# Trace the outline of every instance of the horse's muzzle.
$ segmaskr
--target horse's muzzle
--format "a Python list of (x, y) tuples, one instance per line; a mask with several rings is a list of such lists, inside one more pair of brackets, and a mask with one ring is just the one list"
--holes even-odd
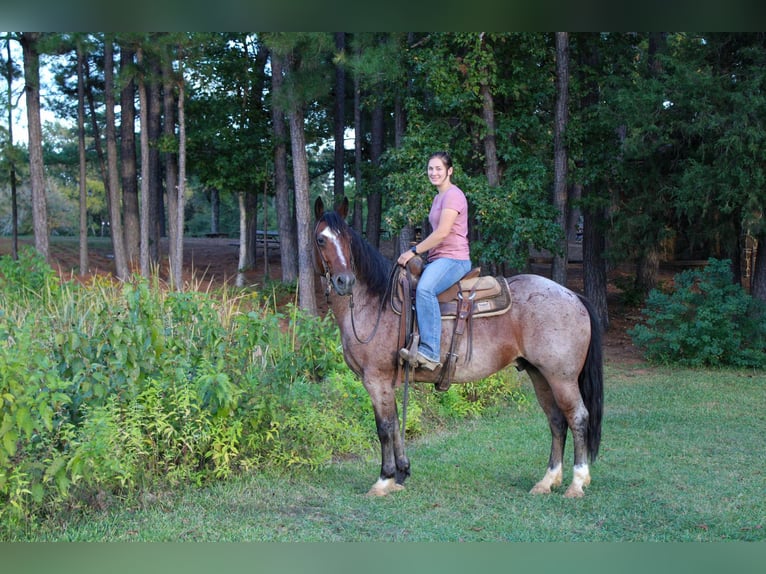
[(335, 290), (338, 295), (350, 295), (356, 280), (354, 274), (350, 273), (337, 273), (332, 278), (332, 283)]

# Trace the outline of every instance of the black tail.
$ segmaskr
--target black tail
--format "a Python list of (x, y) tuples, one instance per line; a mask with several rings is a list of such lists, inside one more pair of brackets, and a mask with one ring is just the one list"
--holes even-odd
[(596, 459), (599, 449), (601, 438), (601, 427), (603, 411), (603, 373), (602, 334), (601, 321), (591, 303), (583, 297), (579, 297), (589, 312), (591, 324), (591, 337), (585, 363), (578, 379), (579, 389), (586, 408), (589, 414), (586, 441), (590, 463)]

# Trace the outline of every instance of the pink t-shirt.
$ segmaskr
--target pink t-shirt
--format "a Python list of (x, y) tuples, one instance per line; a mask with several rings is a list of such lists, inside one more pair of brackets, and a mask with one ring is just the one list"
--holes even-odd
[(429, 251), (429, 261), (439, 258), (448, 258), (460, 260), (470, 260), (468, 237), (468, 209), (467, 200), (461, 189), (453, 185), (449, 189), (437, 195), (433, 200), (429, 216), (429, 221), (433, 229), (437, 228), (443, 208), (448, 208), (457, 211), (458, 215), (449, 234), (440, 244)]

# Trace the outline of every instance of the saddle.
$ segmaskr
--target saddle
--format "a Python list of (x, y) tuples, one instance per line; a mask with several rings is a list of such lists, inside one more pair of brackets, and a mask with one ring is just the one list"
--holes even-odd
[[(474, 268), (451, 287), (438, 296), (442, 319), (455, 321), (450, 346), (436, 384), (437, 390), (446, 391), (450, 386), (459, 358), (456, 352), (462, 337), (467, 328), (469, 336), (464, 363), (470, 362), (472, 354), (472, 321), (474, 317), (486, 317), (504, 314), (511, 309), (512, 300), (507, 282), (503, 277), (480, 276), (480, 268)], [(411, 329), (416, 330), (417, 326), (416, 317), (409, 321), (404, 318), (410, 313), (414, 313), (414, 296), (423, 265), (422, 258), (413, 258), (407, 269), (400, 268), (391, 299), (392, 311), (402, 316), (402, 325), (409, 324)], [(413, 341), (412, 348), (416, 350), (418, 336), (410, 336), (408, 340)]]

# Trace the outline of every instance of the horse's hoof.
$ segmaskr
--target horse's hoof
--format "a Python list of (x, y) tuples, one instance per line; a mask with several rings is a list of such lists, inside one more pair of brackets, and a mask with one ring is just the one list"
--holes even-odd
[(392, 492), (404, 490), (404, 485), (396, 483), (394, 479), (390, 478), (391, 479), (379, 479), (371, 488), (366, 495), (380, 497), (385, 496)]
[(571, 485), (567, 490), (564, 495), (567, 498), (581, 498), (585, 496), (584, 490), (580, 486)]
[(530, 490), (530, 494), (535, 495), (545, 495), (551, 493), (551, 488), (546, 485), (538, 483)]

